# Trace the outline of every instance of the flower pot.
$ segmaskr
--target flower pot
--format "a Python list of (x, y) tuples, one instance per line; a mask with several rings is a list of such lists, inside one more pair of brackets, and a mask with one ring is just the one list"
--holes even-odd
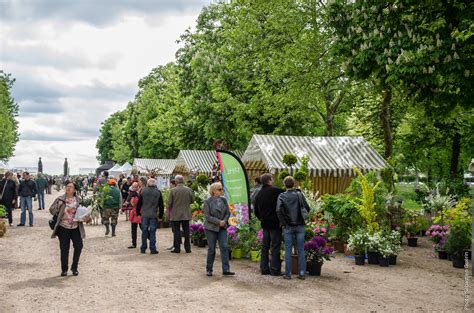
[(411, 247), (417, 247), (417, 242), (418, 238), (416, 237), (409, 237), (407, 238), (408, 242), (408, 246)]
[(338, 252), (344, 253), (344, 242), (339, 240), (334, 242), (334, 249)]
[(250, 257), (251, 261), (255, 262), (259, 262), (260, 260), (260, 251), (250, 251)]
[(439, 260), (440, 259), (448, 259), (448, 255), (447, 251), (443, 250), (439, 250), (438, 253)]
[(388, 257), (384, 257), (380, 256), (378, 257), (379, 265), (382, 267), (388, 267), (390, 263), (390, 262)]
[(397, 255), (392, 255), (390, 256), (389, 257), (389, 264), (392, 265), (396, 265), (397, 259)]
[(371, 265), (379, 264), (379, 260), (378, 259), (379, 255), (378, 252), (368, 251), (367, 256), (368, 264), (373, 264)]
[(309, 275), (312, 276), (321, 276), (321, 270), (323, 263), (321, 262), (308, 262), (307, 269)]
[(453, 267), (458, 268), (464, 268), (465, 263), (464, 256), (460, 255), (453, 255), (452, 257), (452, 261)]
[(361, 265), (361, 266), (365, 265), (365, 254), (355, 254), (355, 264), (357, 265)]
[(198, 239), (196, 238), (192, 238), (192, 241), (195, 246), (198, 246)]
[(4, 221), (0, 221), (0, 238), (4, 236), (4, 235), (7, 231), (6, 225)]
[(242, 249), (238, 248), (236, 248), (232, 250), (232, 255), (233, 259), (241, 259), (242, 257)]
[(291, 257), (292, 259), (292, 273), (293, 275), (297, 275), (299, 274), (298, 263), (298, 255), (293, 254)]
[(203, 240), (205, 239), (199, 238), (198, 241), (198, 247), (205, 247), (206, 245), (205, 241)]
[(448, 253), (448, 261), (452, 261), (452, 254)]

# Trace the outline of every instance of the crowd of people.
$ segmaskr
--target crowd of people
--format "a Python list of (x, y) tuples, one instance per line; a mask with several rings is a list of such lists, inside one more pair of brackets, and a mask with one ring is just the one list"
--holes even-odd
[[(192, 217), (191, 205), (195, 200), (193, 190), (186, 184), (183, 176), (177, 174), (170, 182), (170, 193), (166, 204), (154, 177), (125, 176), (121, 174), (116, 180), (104, 172), (101, 177), (79, 177), (72, 179), (65, 177), (60, 181), (52, 179), (64, 187), (65, 193), (56, 198), (49, 210), (53, 217), (53, 229), (52, 238), (58, 237), (59, 241), (61, 261), (61, 276), (67, 276), (70, 245), (71, 241), (74, 249), (71, 270), (73, 275), (78, 276), (78, 266), (85, 236), (85, 229), (83, 223), (89, 222), (90, 216), (80, 221), (74, 218), (77, 210), (89, 190), (98, 195), (105, 192), (104, 186), (108, 186), (105, 197), (98, 204), (102, 223), (105, 227), (105, 235), (116, 236), (116, 229), (120, 210), (124, 211), (131, 226), (131, 245), (127, 248), (132, 249), (137, 247), (138, 227), (141, 231), (140, 253), (146, 253), (148, 249), (152, 255), (159, 254), (156, 243), (156, 234), (166, 206), (173, 233), (173, 243), (168, 249), (172, 253), (180, 253), (182, 244), (186, 253), (191, 253), (190, 224)], [(304, 253), (305, 221), (310, 209), (304, 196), (295, 186), (294, 178), (289, 176), (284, 179), (285, 190), (273, 186), (273, 176), (267, 173), (257, 178), (250, 195), (253, 212), (260, 221), (263, 232), (263, 242), (261, 254), (260, 270), (262, 275), (282, 276), (286, 279), (291, 279), (292, 248), (295, 241), (298, 254), (298, 278), (305, 279), (306, 265)], [(230, 212), (222, 184), (214, 181), (209, 188), (209, 197), (203, 204), (205, 234), (208, 242), (206, 265), (206, 276), (212, 276), (217, 244), (219, 244), (223, 276), (231, 276), (236, 273), (230, 271), (227, 231)], [(34, 180), (26, 171), (17, 183), (17, 177), (8, 171), (0, 183), (1, 203), (6, 207), (10, 226), (14, 225), (11, 212), (17, 204), (17, 197), (20, 196), (21, 217), (19, 226), (24, 226), (26, 222), (26, 211), (29, 211), (29, 224), (33, 227), (32, 198), (38, 197), (38, 210), (44, 209), (44, 191), (48, 190), (49, 180), (40, 174)], [(285, 256), (285, 267), (283, 273), (281, 269), (280, 249), (282, 235), (284, 240)]]

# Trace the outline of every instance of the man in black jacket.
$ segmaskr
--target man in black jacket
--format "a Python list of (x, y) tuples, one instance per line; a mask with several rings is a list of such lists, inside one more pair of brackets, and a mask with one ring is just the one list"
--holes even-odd
[(164, 204), (162, 195), (156, 186), (156, 179), (150, 178), (147, 182), (147, 187), (144, 188), (139, 197), (136, 210), (137, 214), (142, 216), (142, 238), (141, 253), (145, 253), (147, 248), (147, 240), (149, 239), (150, 243), (149, 247), (150, 247), (151, 254), (158, 254), (156, 246), (156, 231), (158, 227), (158, 219), (163, 219), (164, 209)]
[[(269, 275), (277, 276), (281, 275), (280, 249), (281, 243), (281, 237), (282, 233), (276, 210), (278, 196), (284, 191), (281, 189), (273, 186), (273, 179), (271, 174), (267, 173), (262, 175), (260, 179), (262, 186), (255, 199), (255, 214), (260, 221), (263, 231), (263, 243), (262, 247), (260, 267), (262, 275)], [(269, 252), (271, 246), (271, 261), (269, 267)]]
[(17, 194), (16, 185), (14, 181), (10, 179), (14, 173), (10, 172), (6, 172), (2, 181), (0, 181), (0, 203), (6, 207), (6, 211), (8, 216), (9, 225), (13, 227), (12, 211), (16, 203), (18, 195)]
[(33, 225), (33, 221), (32, 198), (36, 197), (37, 191), (36, 183), (32, 180), (30, 174), (27, 172), (23, 172), (23, 179), (20, 183), (18, 192), (20, 197), (21, 207), (21, 214), (20, 223), (16, 226), (25, 226), (26, 220), (26, 208), (29, 212), (29, 224), (31, 228)]

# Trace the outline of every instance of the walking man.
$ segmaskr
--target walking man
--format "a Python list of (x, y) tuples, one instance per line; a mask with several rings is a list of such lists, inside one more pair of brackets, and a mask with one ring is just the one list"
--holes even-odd
[(174, 253), (180, 253), (181, 245), (181, 226), (183, 230), (185, 239), (184, 242), (184, 247), (187, 253), (191, 253), (191, 249), (189, 229), (189, 222), (192, 218), (191, 209), (191, 205), (194, 201), (194, 194), (191, 188), (184, 185), (184, 178), (180, 175), (175, 176), (176, 188), (171, 189), (167, 207), (173, 212), (170, 219), (172, 224), (174, 240), (174, 246), (171, 252)]
[(149, 246), (151, 254), (159, 254), (156, 245), (156, 231), (158, 227), (158, 219), (163, 219), (164, 209), (163, 197), (160, 190), (157, 188), (155, 179), (151, 178), (147, 180), (147, 186), (143, 188), (140, 194), (137, 205), (136, 210), (137, 215), (142, 215), (142, 222), (141, 226), (142, 230), (142, 238), (141, 253), (145, 253), (148, 246), (147, 240), (149, 239)]
[(112, 233), (112, 237), (116, 236), (116, 227), (118, 220), (118, 216), (119, 212), (122, 202), (121, 194), (116, 184), (117, 184), (115, 179), (109, 179), (108, 184), (110, 189), (105, 198), (102, 216), (102, 224), (104, 224), (106, 228), (106, 234), (105, 232), (106, 237), (110, 232), (109, 225), (111, 226)]
[(13, 173), (9, 171), (5, 173), (4, 178), (0, 182), (0, 204), (5, 206), (7, 212), (9, 225), (13, 227), (12, 212), (17, 200), (17, 190), (15, 182), (11, 178), (13, 177)]
[[(260, 180), (262, 184), (262, 187), (255, 198), (255, 214), (260, 221), (263, 231), (263, 243), (261, 253), (260, 269), (262, 275), (281, 276), (281, 269), (280, 252), (282, 231), (276, 211), (278, 196), (285, 191), (273, 186), (273, 179), (271, 174), (267, 173), (261, 176)], [(271, 260), (269, 260), (269, 253), (271, 247)]]
[(38, 202), (39, 207), (38, 210), (44, 210), (45, 208), (45, 203), (44, 199), (45, 191), (48, 187), (48, 181), (44, 178), (42, 174), (38, 174), (36, 181), (37, 188)]
[(29, 213), (29, 224), (32, 228), (33, 224), (32, 197), (36, 197), (37, 191), (36, 184), (31, 178), (29, 172), (23, 172), (23, 179), (20, 183), (18, 192), (20, 196), (21, 212), (20, 224), (16, 226), (25, 226), (26, 220), (26, 209)]

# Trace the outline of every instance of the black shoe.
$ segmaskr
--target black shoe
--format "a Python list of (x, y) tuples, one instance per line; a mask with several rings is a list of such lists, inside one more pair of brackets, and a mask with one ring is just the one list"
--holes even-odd
[(213, 274), (210, 270), (209, 272), (208, 270), (207, 275), (209, 277), (213, 276)]
[(169, 252), (174, 253), (178, 253), (179, 255), (180, 251), (181, 250), (176, 250), (174, 249)]
[(141, 250), (140, 252), (143, 254), (147, 253), (146, 252), (146, 250)]
[(72, 270), (73, 277), (74, 276), (78, 276), (79, 274), (80, 273), (76, 270)]
[(280, 272), (270, 272), (270, 275), (273, 276), (281, 276), (284, 274)]
[(298, 279), (303, 280), (305, 280), (305, 276), (303, 275), (298, 275)]
[(261, 271), (261, 275), (270, 275), (271, 274), (270, 271)]
[(191, 253), (193, 251), (189, 250), (186, 250), (186, 253)]
[(160, 253), (157, 251), (151, 251), (150, 254), (154, 255)]
[(174, 246), (172, 246), (166, 249), (167, 250), (173, 250), (174, 248)]
[(18, 224), (17, 227), (21, 227), (26, 225), (25, 224)]
[(284, 279), (291, 280), (291, 276), (289, 276), (285, 274), (283, 276)]
[(235, 272), (227, 271), (222, 273), (224, 274), (222, 275), (227, 276), (231, 276), (235, 275)]
[(67, 272), (61, 272), (61, 276), (63, 277), (67, 276)]
[(132, 249), (136, 248), (136, 245), (132, 245), (128, 247), (128, 249)]

